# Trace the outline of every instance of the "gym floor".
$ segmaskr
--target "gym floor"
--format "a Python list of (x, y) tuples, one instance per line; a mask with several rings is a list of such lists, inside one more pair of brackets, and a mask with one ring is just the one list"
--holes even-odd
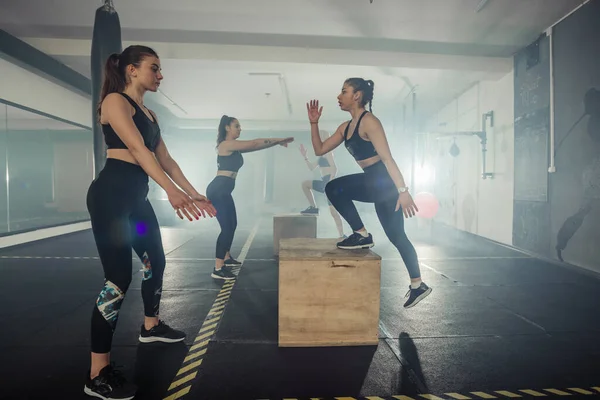
[[(376, 246), (372, 249), (383, 258), (379, 346), (319, 348), (277, 348), (278, 267), (273, 255), (271, 218), (264, 218), (257, 223), (241, 226), (236, 233), (234, 257), (245, 260), (237, 279), (227, 284), (211, 278), (216, 227), (191, 229), (163, 228), (163, 239), (167, 260), (160, 316), (170, 325), (188, 333), (184, 344), (139, 344), (138, 337), (143, 318), (140, 265), (137, 259), (133, 263), (134, 278), (120, 314), (111, 358), (140, 388), (136, 399), (276, 399), (287, 398), (454, 399), (558, 397), (600, 397), (600, 317), (600, 281), (591, 273), (541, 260), (486, 240), (455, 231), (433, 228), (427, 235), (411, 236), (420, 258), (424, 281), (434, 288), (432, 294), (411, 310), (402, 307), (409, 280), (404, 265), (381, 231), (373, 230)], [(82, 399), (85, 375), (89, 366), (89, 334), (91, 311), (104, 279), (91, 231), (85, 231), (0, 250), (0, 302), (0, 353), (0, 399)]]

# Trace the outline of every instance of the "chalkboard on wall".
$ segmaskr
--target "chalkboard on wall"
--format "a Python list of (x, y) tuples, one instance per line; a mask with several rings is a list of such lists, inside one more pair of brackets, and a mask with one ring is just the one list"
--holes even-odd
[(515, 56), (515, 99), (514, 104), (515, 126), (515, 161), (514, 176), (515, 180), (514, 193), (514, 200), (547, 202), (548, 197), (548, 149), (550, 117), (549, 113), (550, 97), (549, 91), (550, 85), (549, 60), (549, 43), (547, 37), (542, 37)]
[(548, 198), (548, 154), (549, 124), (549, 107), (546, 107), (520, 117), (515, 123), (515, 145), (514, 150), (515, 170), (515, 191), (514, 196), (515, 200), (536, 201), (546, 202)]

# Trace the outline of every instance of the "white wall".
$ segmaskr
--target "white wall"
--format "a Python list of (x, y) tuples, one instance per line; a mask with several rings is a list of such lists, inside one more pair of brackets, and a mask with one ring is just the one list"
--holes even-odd
[(0, 98), (9, 101), (58, 117), (87, 126), (92, 126), (91, 99), (76, 93), (22, 68), (6, 60), (0, 59)]
[[(507, 244), (512, 244), (514, 139), (514, 76), (512, 72), (497, 81), (486, 81), (480, 82), (455, 99), (436, 114), (426, 125), (426, 131), (448, 132), (475, 131), (481, 129), (482, 114), (489, 111), (494, 111), (494, 128), (488, 128), (486, 171), (494, 173), (494, 178), (481, 179), (482, 167), (482, 152), (479, 138), (475, 136), (462, 136), (437, 138), (432, 135), (420, 136), (419, 141), (420, 145), (417, 155), (417, 169), (421, 161), (425, 167), (430, 166), (435, 172), (434, 179), (429, 185), (422, 179), (416, 179), (417, 191), (431, 191), (440, 200), (440, 208), (436, 220), (454, 227)], [(453, 157), (448, 153), (454, 139), (461, 152), (458, 157)]]

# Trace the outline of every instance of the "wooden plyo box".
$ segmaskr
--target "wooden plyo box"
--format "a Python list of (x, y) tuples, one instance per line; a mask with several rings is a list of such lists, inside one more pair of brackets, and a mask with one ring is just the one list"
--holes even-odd
[(279, 347), (357, 346), (362, 345), (378, 345), (378, 337), (380, 306), (380, 297), (381, 257), (370, 250), (342, 250), (335, 247), (339, 239), (323, 239), (297, 238), (295, 239), (282, 239), (280, 243), (279, 268), (279, 303), (278, 307), (279, 321), (279, 332), (278, 341)]
[(286, 238), (317, 238), (317, 216), (313, 215), (289, 214), (284, 214), (282, 215), (275, 215), (273, 218), (274, 255), (279, 255), (280, 240)]

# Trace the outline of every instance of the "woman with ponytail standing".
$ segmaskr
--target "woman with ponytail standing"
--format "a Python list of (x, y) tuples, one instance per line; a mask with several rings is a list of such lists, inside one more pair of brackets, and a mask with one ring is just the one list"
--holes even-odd
[(158, 317), (166, 261), (158, 222), (152, 207), (147, 198), (149, 177), (155, 181), (166, 191), (169, 201), (180, 218), (186, 217), (190, 221), (215, 214), (215, 209), (205, 197), (197, 192), (185, 177), (177, 163), (171, 157), (162, 139), (156, 115), (143, 105), (145, 91), (156, 92), (163, 77), (158, 56), (151, 48), (135, 45), (127, 48), (120, 54), (112, 54), (106, 63), (102, 91), (97, 113), (108, 149), (106, 164), (88, 190), (87, 205), (90, 214), (92, 229), (105, 276), (105, 283), (94, 305), (91, 321), (91, 366), (84, 389), (85, 394), (102, 399), (133, 399), (136, 391), (135, 385), (128, 382), (110, 362), (110, 351), (120, 309), (132, 279), (132, 262), (131, 253), (132, 247), (143, 262), (141, 293), (144, 309), (144, 322), (140, 330), (139, 341), (143, 343), (158, 342), (172, 343), (184, 340), (185, 333), (171, 328)]
[(244, 141), (239, 140), (241, 129), (239, 121), (233, 117), (223, 115), (218, 128), (217, 145), (217, 166), (218, 170), (216, 176), (207, 187), (207, 197), (214, 206), (217, 212), (217, 219), (220, 225), (221, 231), (217, 239), (216, 248), (216, 258), (215, 267), (210, 277), (217, 279), (230, 280), (236, 277), (227, 267), (238, 266), (242, 264), (231, 256), (230, 251), (237, 225), (236, 209), (232, 195), (235, 185), (237, 174), (243, 164), (242, 153), (250, 152), (264, 149), (279, 145), (286, 147), (288, 143), (293, 141), (293, 137), (285, 138), (257, 139)]
[[(431, 293), (432, 289), (421, 280), (420, 269), (416, 252), (404, 230), (404, 216), (411, 217), (418, 211), (397, 165), (391, 154), (382, 124), (371, 112), (374, 87), (373, 81), (360, 78), (350, 78), (345, 81), (337, 101), (341, 110), (349, 112), (353, 120), (342, 123), (337, 129), (335, 133), (324, 141), (320, 138), (318, 123), (322, 111), (317, 100), (312, 100), (307, 106), (309, 120), (311, 125), (311, 138), (315, 155), (320, 156), (328, 153), (343, 143), (362, 169), (363, 173), (348, 175), (331, 180), (326, 186), (326, 194), (329, 200), (351, 227), (354, 234), (337, 244), (337, 248), (346, 249), (371, 248), (374, 244), (372, 235), (368, 233), (352, 201), (374, 203), (376, 212), (387, 237), (399, 251), (411, 278), (411, 282), (404, 307), (411, 308)], [(369, 111), (364, 110), (368, 103)]]

